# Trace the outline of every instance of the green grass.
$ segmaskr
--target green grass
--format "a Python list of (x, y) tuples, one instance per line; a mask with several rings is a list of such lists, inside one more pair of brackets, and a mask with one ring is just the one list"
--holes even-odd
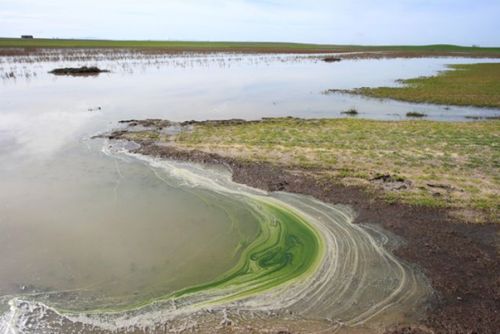
[(500, 47), (490, 47), (464, 46), (445, 44), (435, 44), (433, 45), (388, 45), (374, 46), (352, 45), (343, 45), (342, 47), (349, 50), (362, 51), (388, 51), (411, 52), (492, 52), (496, 53), (500, 52)]
[[(203, 150), (250, 161), (265, 161), (291, 169), (298, 167), (308, 169), (320, 178), (349, 185), (365, 186), (369, 189), (381, 189), (388, 200), (396, 200), (411, 204), (454, 208), (465, 214), (467, 209), (481, 211), (484, 217), (479, 216), (472, 218), (479, 221), (494, 217), (498, 220), (500, 197), (500, 121), (452, 123), (416, 120), (412, 121), (390, 122), (355, 119), (307, 120), (282, 118), (238, 125), (197, 125), (192, 132), (183, 132), (174, 139), (180, 148)], [(408, 189), (394, 191), (381, 188), (371, 180), (379, 174), (388, 174), (412, 182)]]
[(209, 49), (217, 50), (232, 49), (273, 49), (277, 48), (281, 49), (304, 50), (320, 50), (324, 48), (332, 48), (328, 46), (310, 44), (288, 43), (245, 42), (206, 42), (184, 41), (153, 41), (99, 40), (56, 39), (24, 39), (0, 38), (0, 47), (14, 47), (55, 48), (149, 48), (170, 49), (179, 50), (183, 49), (192, 50), (198, 49), (202, 50)]
[(445, 71), (435, 76), (417, 78), (402, 81), (405, 86), (397, 87), (359, 88), (348, 92), (379, 98), (388, 98), (411, 102), (453, 105), (468, 105), (472, 106), (500, 108), (500, 63), (487, 63), (485, 64), (450, 65), (450, 70)]
[(177, 51), (181, 50), (224, 51), (249, 51), (264, 52), (268, 51), (291, 52), (317, 52), (340, 51), (385, 51), (408, 52), (458, 52), (481, 53), (500, 53), (500, 47), (485, 48), (448, 45), (404, 46), (371, 46), (349, 45), (336, 45), (270, 42), (227, 42), (219, 41), (211, 42), (179, 41), (150, 41), (128, 40), (91, 40), (69, 39), (47, 39), (39, 38), (31, 39), (9, 38), (0, 38), (0, 48), (146, 48), (169, 49)]

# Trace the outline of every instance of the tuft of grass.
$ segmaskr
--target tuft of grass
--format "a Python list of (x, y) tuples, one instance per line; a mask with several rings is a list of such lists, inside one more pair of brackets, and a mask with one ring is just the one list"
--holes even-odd
[(404, 86), (400, 87), (387, 87), (371, 88), (365, 87), (347, 91), (345, 92), (380, 98), (387, 98), (411, 102), (440, 104), (449, 105), (468, 105), (472, 106), (500, 108), (500, 63), (483, 63), (483, 64), (449, 65), (450, 70), (442, 72), (435, 76), (415, 78), (407, 80), (403, 80)]
[[(320, 176), (348, 185), (356, 185), (383, 191), (389, 201), (399, 201), (410, 204), (458, 209), (473, 209), (491, 220), (499, 221), (500, 203), (500, 126), (499, 120), (453, 123), (417, 120), (397, 121), (376, 121), (351, 118), (306, 120), (289, 118), (278, 118), (254, 122), (222, 125), (198, 124), (191, 131), (181, 132), (175, 139), (176, 145), (181, 148), (197, 149), (248, 161), (263, 161), (272, 163), (291, 170), (298, 167)], [(390, 175), (388, 182), (408, 181), (408, 186), (402, 190), (390, 186), (378, 188), (381, 184), (372, 181), (380, 175)]]
[(342, 60), (341, 58), (332, 56), (328, 56), (330, 57), (326, 57), (322, 59), (323, 61), (328, 63), (339, 62)]
[(422, 118), (427, 116), (427, 114), (418, 112), (410, 112), (406, 113), (407, 118), (408, 117), (417, 118)]
[(355, 108), (351, 108), (345, 111), (341, 112), (341, 114), (343, 114), (351, 116), (355, 116), (359, 114), (357, 110)]

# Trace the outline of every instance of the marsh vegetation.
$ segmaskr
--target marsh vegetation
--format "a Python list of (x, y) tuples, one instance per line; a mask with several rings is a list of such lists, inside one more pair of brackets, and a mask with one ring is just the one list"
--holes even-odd
[(346, 91), (346, 92), (379, 98), (387, 98), (411, 102), (440, 104), (449, 105), (466, 105), (471, 106), (500, 108), (500, 63), (485, 63), (483, 64), (466, 64), (449, 65), (449, 70), (443, 72), (434, 76), (402, 80), (401, 79), (402, 87), (394, 87), (360, 88)]
[(500, 124), (497, 120), (469, 123), (446, 123), (423, 121), (383, 122), (355, 119), (323, 120), (306, 120), (290, 118), (278, 118), (237, 125), (218, 125), (206, 124), (198, 125), (191, 131), (183, 132), (175, 138), (176, 145), (190, 149), (197, 149), (254, 161), (265, 161), (292, 169), (298, 167), (317, 173), (319, 177), (346, 184), (353, 184), (371, 188), (377, 185), (377, 175), (390, 175), (409, 181), (403, 189), (384, 188), (384, 196), (390, 201), (397, 200), (416, 205), (450, 207), (457, 209), (457, 213), (468, 208), (475, 208), (479, 214), (469, 218), (473, 221), (484, 221), (491, 217), (498, 217), (498, 203), (500, 199), (499, 161), (500, 157)]

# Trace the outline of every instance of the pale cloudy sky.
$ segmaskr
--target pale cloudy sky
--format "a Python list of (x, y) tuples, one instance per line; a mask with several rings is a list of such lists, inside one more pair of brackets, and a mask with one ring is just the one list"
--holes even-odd
[(421, 44), (448, 43), (466, 45), (500, 46), (500, 0), (315, 0), (308, 1), (292, 0), (95, 0), (0, 0), (0, 37), (16, 37), (22, 34), (31, 34), (41, 37), (80, 38), (178, 40), (286, 41), (343, 44)]

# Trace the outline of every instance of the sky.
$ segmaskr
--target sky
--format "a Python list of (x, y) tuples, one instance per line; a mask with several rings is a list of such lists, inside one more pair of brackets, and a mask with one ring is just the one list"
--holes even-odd
[(500, 46), (500, 0), (303, 0), (88, 0), (0, 0), (0, 37), (18, 37), (23, 34), (31, 34), (36, 37), (59, 38), (84, 38), (154, 40), (252, 41), (271, 41), (337, 44), (435, 44), (440, 43), (466, 45)]

